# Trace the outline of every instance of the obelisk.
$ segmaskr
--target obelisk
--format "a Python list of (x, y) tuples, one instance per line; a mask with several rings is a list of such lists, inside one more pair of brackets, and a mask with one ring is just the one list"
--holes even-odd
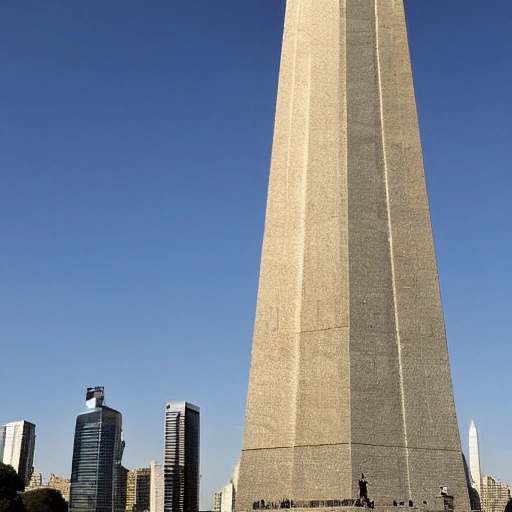
[(471, 420), (469, 431), (469, 451), (470, 473), (476, 490), (480, 493), (481, 489), (481, 474), (479, 453), (479, 449), (478, 434), (477, 429), (473, 420)]
[(309, 508), (360, 497), (359, 480), (366, 480), (369, 499), (378, 507), (404, 504), (429, 510), (444, 509), (440, 486), (454, 498), (455, 511), (470, 510), (457, 424), (410, 63), (403, 0), (287, 0), (272, 157), (239, 482), (235, 510), (242, 511), (294, 502), (295, 507)]

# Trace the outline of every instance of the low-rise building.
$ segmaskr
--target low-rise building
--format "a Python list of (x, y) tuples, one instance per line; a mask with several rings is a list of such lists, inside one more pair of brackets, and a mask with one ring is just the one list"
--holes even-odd
[(235, 499), (234, 486), (232, 481), (224, 486), (219, 490), (215, 493), (214, 497), (213, 512), (233, 512), (234, 510)]
[(65, 500), (69, 503), (70, 497), (70, 479), (59, 476), (52, 473), (50, 475), (50, 479), (48, 483), (48, 488), (54, 489), (60, 491)]
[(31, 475), (29, 484), (25, 487), (25, 491), (27, 491), (39, 488), (42, 486), (42, 473), (37, 473), (35, 472)]
[(511, 487), (503, 483), (491, 476), (484, 476), (482, 479), (480, 493), (480, 497), (482, 512), (503, 512), (508, 503), (511, 498)]

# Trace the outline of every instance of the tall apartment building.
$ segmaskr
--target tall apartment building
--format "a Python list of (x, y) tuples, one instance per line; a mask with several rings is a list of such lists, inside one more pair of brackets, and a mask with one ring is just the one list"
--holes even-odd
[(220, 512), (221, 510), (221, 504), (222, 494), (222, 490), (220, 489), (214, 493), (213, 506), (213, 512)]
[(155, 460), (150, 461), (150, 512), (164, 512), (164, 486), (163, 465)]
[(164, 512), (197, 512), (199, 508), (199, 449), (200, 411), (199, 407), (184, 401), (166, 403), (165, 422), (164, 477)]
[(126, 512), (132, 512), (134, 507), (135, 501), (135, 471), (128, 471), (127, 476), (126, 500), (125, 508), (126, 506)]
[(89, 411), (77, 415), (74, 443), (71, 474), (70, 511), (77, 512), (101, 512), (124, 511), (125, 505), (115, 498), (123, 493), (123, 469), (121, 465), (121, 460), (124, 448), (124, 442), (122, 438), (122, 417), (121, 413), (104, 405), (104, 387), (87, 388), (86, 401)]
[(4, 464), (11, 465), (25, 482), (25, 485), (29, 485), (33, 471), (33, 465), (35, 446), (35, 424), (29, 422), (24, 420), (11, 422), (4, 425), (0, 437), (0, 459)]
[(149, 468), (139, 468), (129, 472), (127, 480), (126, 507), (126, 512), (149, 512), (150, 508), (150, 493), (151, 469)]
[(508, 503), (511, 498), (511, 487), (503, 483), (491, 476), (484, 476), (481, 480), (480, 496), (482, 512), (503, 512)]

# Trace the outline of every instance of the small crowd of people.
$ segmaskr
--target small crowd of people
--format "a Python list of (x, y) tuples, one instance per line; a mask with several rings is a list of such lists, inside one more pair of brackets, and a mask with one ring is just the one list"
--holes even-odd
[(253, 510), (270, 510), (296, 508), (326, 508), (333, 507), (356, 506), (364, 506), (359, 504), (360, 500), (349, 499), (341, 500), (331, 500), (297, 501), (286, 499), (281, 500), (278, 502), (266, 502), (262, 498), (261, 500), (254, 502), (252, 506)]

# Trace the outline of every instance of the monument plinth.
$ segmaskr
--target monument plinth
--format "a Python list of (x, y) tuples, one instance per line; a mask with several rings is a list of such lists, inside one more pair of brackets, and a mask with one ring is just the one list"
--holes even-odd
[(349, 500), (358, 497), (358, 479), (364, 472), (375, 506), (392, 507), (394, 502), (432, 510), (439, 507), (440, 486), (449, 487), (457, 510), (470, 510), (457, 424), (426, 187), (402, 0), (287, 0), (274, 138), (240, 473), (236, 499), (236, 511), (252, 510), (256, 501), (276, 502), (286, 499), (302, 502)]

